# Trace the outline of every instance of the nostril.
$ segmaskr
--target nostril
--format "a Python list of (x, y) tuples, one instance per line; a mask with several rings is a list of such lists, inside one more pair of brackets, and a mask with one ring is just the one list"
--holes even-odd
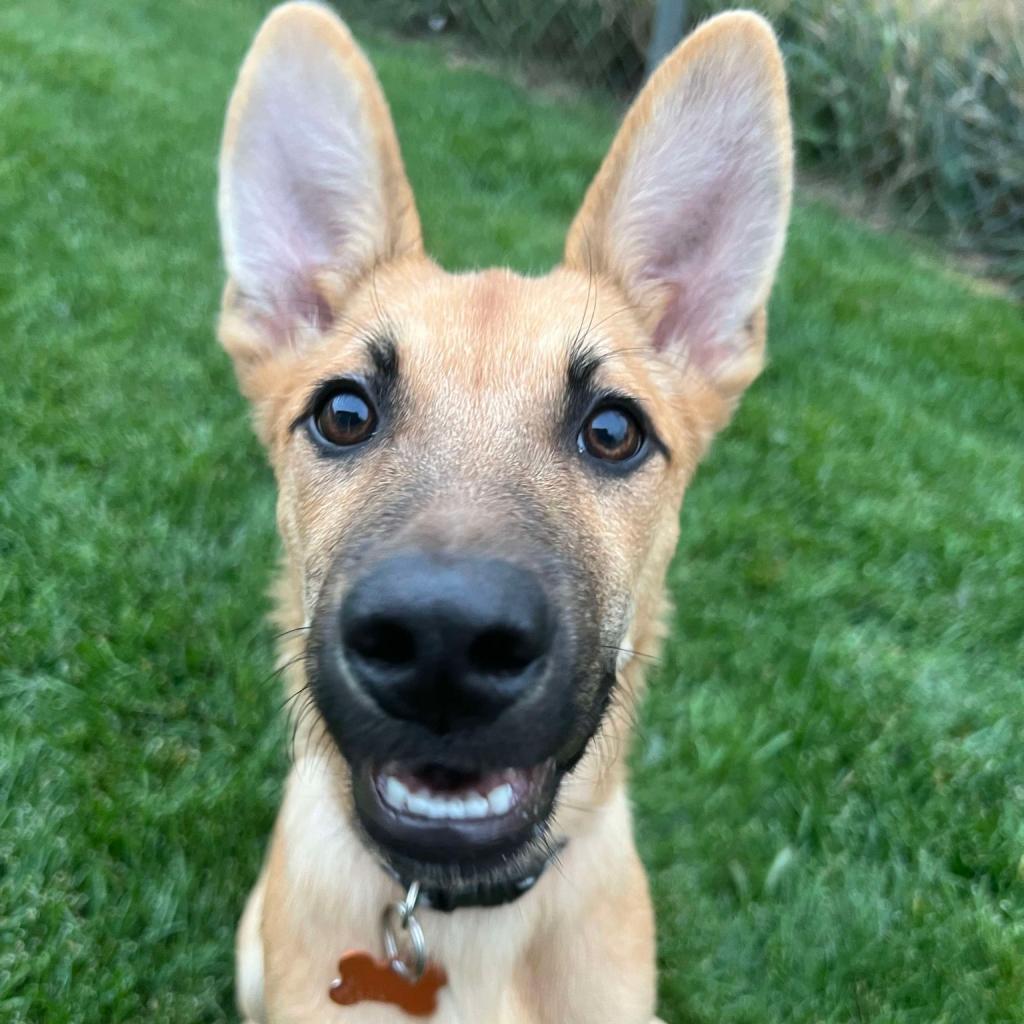
[(412, 631), (402, 623), (393, 619), (377, 618), (354, 625), (350, 630), (346, 639), (348, 648), (364, 660), (389, 668), (407, 668), (415, 663), (417, 654), (415, 637)]
[(467, 661), (471, 670), (484, 675), (509, 676), (523, 672), (537, 657), (537, 646), (528, 634), (518, 630), (498, 627), (483, 631), (472, 641), (467, 652)]

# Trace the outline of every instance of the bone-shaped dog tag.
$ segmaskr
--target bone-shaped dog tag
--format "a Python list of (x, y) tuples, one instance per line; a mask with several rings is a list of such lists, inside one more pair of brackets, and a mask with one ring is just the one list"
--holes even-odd
[(424, 1017), (432, 1015), (436, 1011), (438, 991), (448, 983), (444, 968), (429, 962), (421, 977), (415, 981), (408, 980), (393, 969), (389, 962), (376, 959), (366, 952), (354, 951), (344, 954), (339, 962), (339, 977), (331, 986), (329, 995), (334, 1002), (346, 1006), (366, 1001), (382, 1002), (398, 1007), (411, 1016)]

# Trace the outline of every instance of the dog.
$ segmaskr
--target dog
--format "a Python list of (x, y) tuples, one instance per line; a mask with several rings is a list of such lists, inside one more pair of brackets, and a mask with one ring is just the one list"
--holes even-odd
[(633, 103), (568, 232), (562, 263), (544, 277), (524, 277), (503, 268), (450, 275), (428, 258), (388, 106), (369, 62), (337, 15), (317, 4), (289, 3), (270, 12), (244, 61), (228, 109), (219, 166), (218, 210), (227, 277), (218, 329), (276, 476), (283, 558), (276, 603), (294, 739), (292, 765), (267, 856), (238, 928), (236, 984), (241, 1015), (249, 1022), (393, 1024), (417, 1014), (443, 1024), (652, 1024), (656, 1013), (655, 929), (646, 876), (634, 845), (625, 758), (648, 657), (658, 650), (666, 617), (665, 573), (676, 546), (682, 495), (701, 458), (763, 366), (767, 299), (783, 249), (793, 185), (791, 129), (783, 64), (773, 31), (757, 14), (730, 11), (705, 22), (660, 65)]

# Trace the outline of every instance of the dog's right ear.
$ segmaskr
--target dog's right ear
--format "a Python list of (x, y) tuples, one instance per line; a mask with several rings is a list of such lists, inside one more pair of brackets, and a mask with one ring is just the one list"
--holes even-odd
[(312, 3), (288, 3), (274, 10), (265, 20), (243, 64), (227, 113), (220, 159), (218, 207), (222, 242), (228, 275), (219, 336), (241, 372), (282, 347), (306, 344), (327, 329), (346, 290), (376, 264), (421, 249), (420, 225), (387, 104), (371, 67), (344, 24), (326, 8)]

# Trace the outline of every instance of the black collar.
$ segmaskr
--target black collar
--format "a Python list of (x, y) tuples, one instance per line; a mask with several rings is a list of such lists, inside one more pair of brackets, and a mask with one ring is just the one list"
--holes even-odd
[[(555, 846), (539, 865), (533, 866), (531, 872), (515, 878), (493, 883), (482, 882), (466, 888), (452, 889), (422, 885), (419, 898), (419, 905), (443, 913), (450, 913), (463, 908), (492, 908), (512, 903), (531, 890), (554, 859), (556, 859), (565, 845), (564, 841)], [(387, 868), (388, 873), (407, 891), (412, 881), (401, 877), (392, 868)]]
[(424, 887), (421, 891), (420, 904), (446, 914), (465, 907), (489, 908), (507, 904), (513, 902), (530, 890), (536, 884), (546, 864), (536, 873), (500, 883), (481, 883), (468, 889), (454, 890), (439, 888)]

